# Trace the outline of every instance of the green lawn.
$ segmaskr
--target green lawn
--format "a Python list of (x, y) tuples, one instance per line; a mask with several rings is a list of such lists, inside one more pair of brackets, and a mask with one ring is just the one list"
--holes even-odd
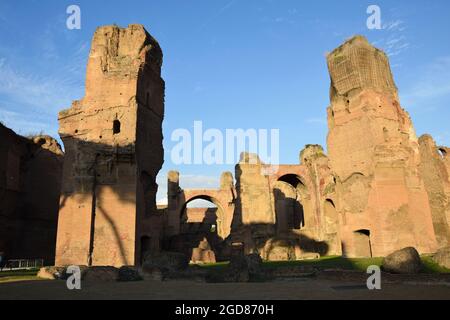
[[(270, 268), (284, 267), (301, 266), (308, 266), (320, 269), (335, 269), (352, 270), (363, 271), (365, 272), (370, 265), (374, 265), (381, 266), (383, 259), (382, 257), (374, 258), (347, 258), (339, 256), (327, 256), (319, 259), (292, 261), (265, 261), (263, 266)], [(424, 267), (423, 273), (450, 273), (450, 270), (442, 267), (432, 261), (431, 257), (427, 256), (423, 256), (421, 257)], [(229, 262), (219, 262), (221, 263), (199, 265), (202, 267), (210, 269), (219, 270), (224, 268)]]
[(18, 270), (6, 271), (0, 272), (0, 283), (13, 282), (18, 281), (39, 280), (37, 276), (39, 269), (32, 269), (28, 270)]
[(424, 271), (428, 273), (450, 273), (450, 269), (443, 267), (434, 262), (430, 256), (421, 256), (422, 262), (424, 265)]
[(383, 258), (345, 258), (338, 256), (328, 256), (317, 259), (308, 260), (290, 261), (268, 261), (264, 263), (265, 266), (272, 267), (299, 266), (309, 266), (314, 267), (320, 269), (334, 269), (355, 270), (366, 271), (367, 267), (371, 265), (376, 265), (380, 266), (382, 262)]

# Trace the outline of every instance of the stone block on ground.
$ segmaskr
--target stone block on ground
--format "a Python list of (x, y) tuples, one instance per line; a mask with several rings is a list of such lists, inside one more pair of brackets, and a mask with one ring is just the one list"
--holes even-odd
[(38, 271), (37, 277), (43, 279), (52, 280), (63, 279), (65, 274), (66, 267), (63, 267), (52, 266), (48, 267), (44, 267), (40, 268), (39, 273)]
[(139, 281), (143, 279), (139, 273), (137, 269), (132, 266), (123, 266), (119, 269), (118, 274), (118, 279), (116, 280), (125, 282), (130, 281)]
[(412, 274), (419, 273), (422, 269), (422, 263), (419, 254), (415, 248), (412, 247), (409, 247), (396, 251), (384, 258), (382, 265), (382, 270), (390, 273), (407, 274)]
[(92, 266), (94, 267), (89, 267), (82, 275), (82, 280), (85, 281), (116, 281), (118, 278), (119, 273), (119, 269), (109, 266)]

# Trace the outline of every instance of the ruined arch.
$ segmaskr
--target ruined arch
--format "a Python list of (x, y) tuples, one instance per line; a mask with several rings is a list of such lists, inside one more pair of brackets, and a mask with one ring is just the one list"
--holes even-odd
[[(305, 222), (303, 202), (307, 194), (307, 189), (301, 177), (296, 174), (288, 173), (279, 177), (273, 188), (273, 196), (274, 194), (276, 216), (279, 223), (279, 231), (283, 232), (294, 229), (300, 229), (305, 226)], [(280, 217), (282, 221), (279, 221)]]
[[(179, 234), (174, 238), (179, 242), (175, 244), (176, 251), (184, 252), (191, 257), (191, 261), (195, 263), (214, 262), (218, 259), (223, 261), (223, 251), (225, 240), (230, 233), (230, 208), (224, 200), (220, 198), (221, 194), (219, 190), (184, 190), (176, 212), (179, 225)], [(205, 200), (215, 205), (215, 208), (205, 207), (189, 207), (189, 204), (197, 200)]]
[(288, 173), (281, 176), (276, 180), (285, 182), (289, 184), (295, 188), (302, 188), (306, 189), (306, 185), (302, 177), (294, 173)]
[[(215, 205), (217, 209), (215, 213), (215, 221), (217, 235), (224, 240), (229, 234), (227, 223), (226, 214), (227, 214), (225, 205), (215, 196), (206, 192), (204, 193), (198, 193), (190, 194), (188, 193), (185, 197), (184, 202), (180, 208), (178, 215), (180, 220), (184, 218), (183, 217), (188, 207), (188, 204), (196, 200), (204, 200), (210, 202)], [(208, 212), (206, 212), (205, 217), (206, 222), (214, 220), (214, 217), (208, 216)]]

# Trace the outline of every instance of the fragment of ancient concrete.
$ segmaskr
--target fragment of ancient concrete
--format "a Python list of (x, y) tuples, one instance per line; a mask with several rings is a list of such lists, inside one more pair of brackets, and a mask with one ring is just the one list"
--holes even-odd
[(409, 116), (401, 107), (387, 56), (381, 51), (370, 45), (364, 37), (358, 36), (347, 41), (328, 55), (327, 59), (331, 80), (330, 98), (331, 104), (328, 110), (328, 121), (329, 131), (327, 143), (331, 167), (337, 178), (338, 210), (342, 218), (341, 233), (343, 253), (347, 256), (384, 256), (400, 248), (411, 246), (416, 248), (421, 253), (434, 252), (437, 247), (427, 189), (419, 169), (420, 162), (419, 143)]
[(161, 77), (162, 51), (156, 40), (140, 25), (131, 25), (124, 29), (114, 25), (97, 28), (93, 38), (87, 68), (85, 97), (81, 100), (74, 101), (71, 108), (60, 112), (59, 117), (60, 128), (59, 132), (65, 146), (64, 175), (60, 205), (56, 257), (56, 265), (107, 265), (118, 266), (138, 264), (142, 251), (159, 245), (162, 229), (162, 217), (157, 214), (155, 197), (157, 189), (156, 176), (163, 163), (162, 126), (164, 111), (164, 82)]
[(4, 253), (6, 259), (34, 259), (43, 258), (46, 265), (53, 265), (55, 258), (55, 249), (57, 222), (63, 163), (63, 152), (55, 139), (45, 135), (40, 135), (26, 138), (16, 134), (11, 130), (0, 124), (0, 252)]

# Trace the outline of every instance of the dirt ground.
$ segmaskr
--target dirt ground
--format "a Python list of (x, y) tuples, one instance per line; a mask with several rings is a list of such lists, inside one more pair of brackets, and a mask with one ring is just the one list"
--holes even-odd
[(299, 300), (322, 299), (416, 299), (424, 300), (431, 299), (441, 299), (450, 300), (450, 284), (412, 283), (388, 283), (382, 284), (382, 290), (368, 290), (363, 282), (346, 282), (327, 279), (289, 279), (260, 283), (209, 283), (189, 281), (151, 281), (127, 282), (82, 282), (81, 290), (68, 290), (64, 281), (26, 281), (0, 284), (0, 300), (13, 299), (140, 299), (166, 299), (170, 300), (191, 299), (214, 300), (218, 299), (231, 300), (267, 300), (288, 299)]

